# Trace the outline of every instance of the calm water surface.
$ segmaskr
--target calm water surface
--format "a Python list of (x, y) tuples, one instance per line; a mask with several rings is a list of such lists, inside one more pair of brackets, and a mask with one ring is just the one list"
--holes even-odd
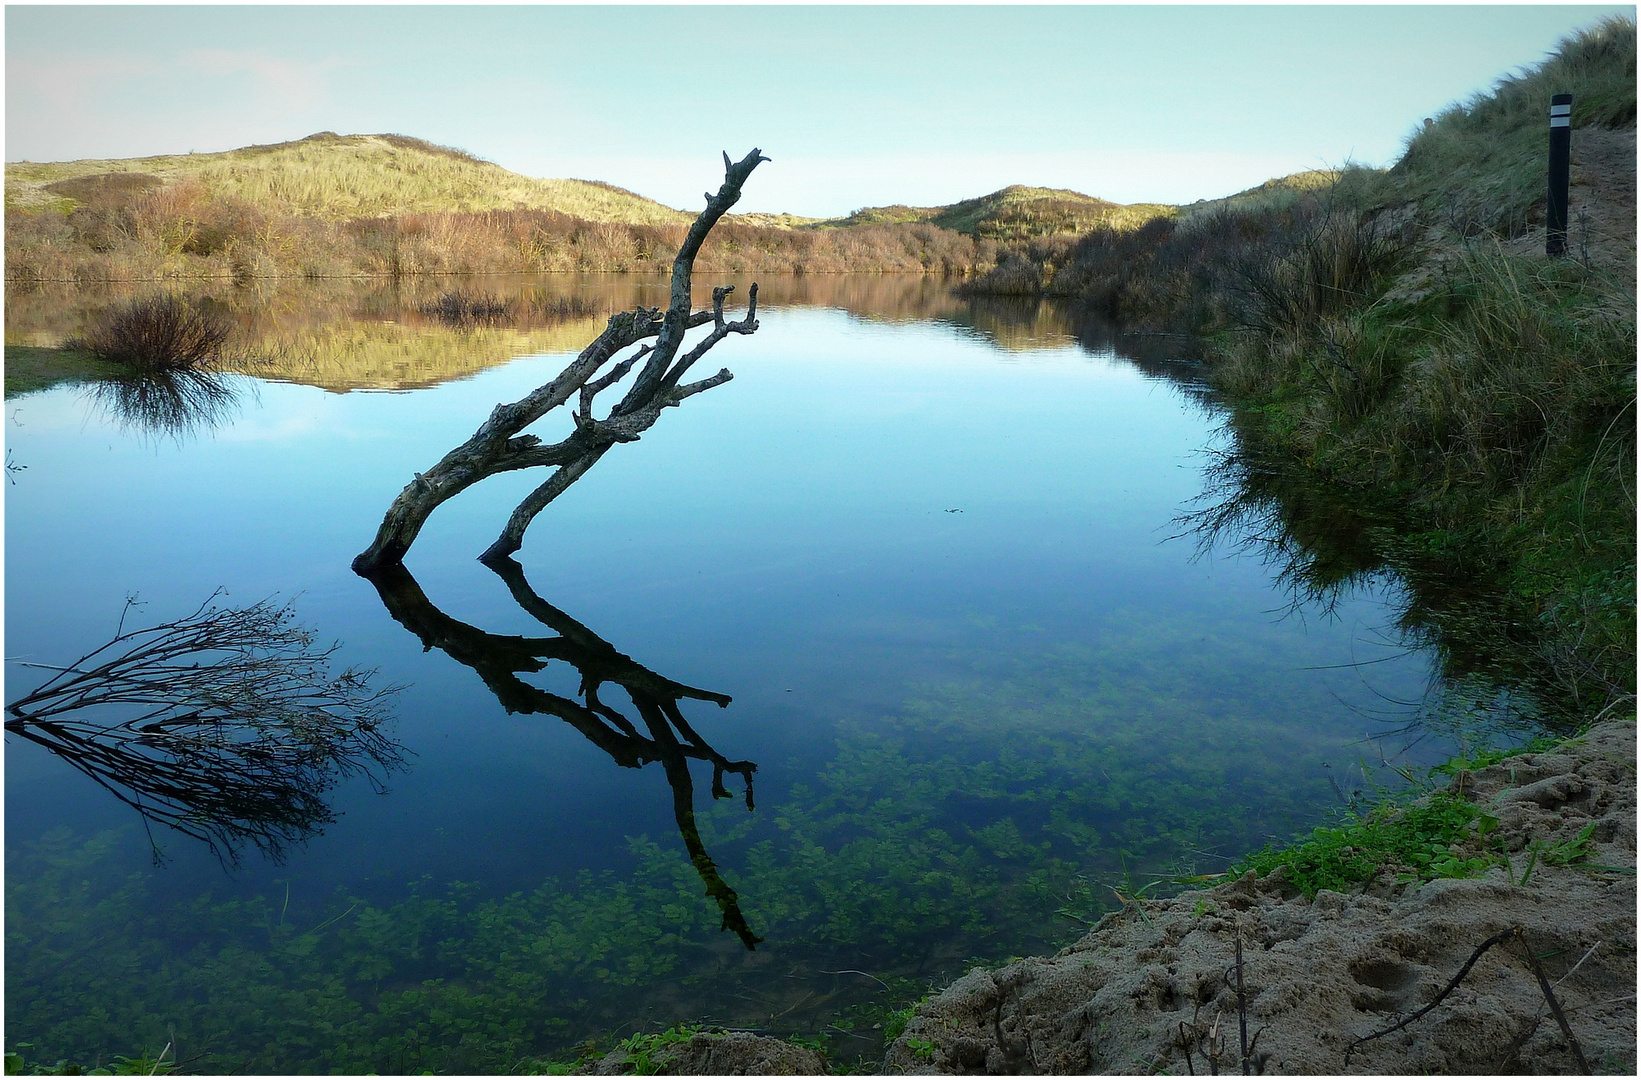
[[(298, 368), (246, 382), (227, 422), (190, 436), (147, 432), (70, 387), (8, 401), (6, 524), (7, 699), (41, 679), (18, 660), (63, 664), (109, 637), (130, 594), (150, 622), (183, 616), (220, 587), (236, 605), (278, 595), (349, 663), (402, 686), (393, 733), (407, 760), (380, 792), (364, 778), (343, 779), (329, 794), (339, 820), (277, 862), (248, 849), (235, 867), (183, 836), (145, 829), (138, 814), (35, 745), (6, 740), (7, 1031), (47, 1060), (154, 1052), (169, 1040), (210, 1070), (494, 1070), (598, 1036), (683, 1019), (830, 1036), (839, 1055), (869, 1050), (882, 1012), (961, 972), (965, 961), (1057, 948), (1114, 902), (1109, 886), (1225, 867), (1228, 858), (1316, 822), (1359, 762), (1404, 744), (1366, 741), (1404, 723), (1432, 681), (1432, 660), (1396, 641), (1394, 581), (1367, 581), (1326, 610), (1297, 605), (1258, 559), (1198, 553), (1175, 519), (1200, 504), (1218, 420), (1191, 389), (1073, 333), (1072, 324), (1042, 309), (968, 308), (926, 281), (852, 284), (768, 283), (759, 332), (714, 350), (736, 379), (671, 411), (637, 444), (618, 447), (531, 527), (512, 582), (474, 561), (537, 476), (492, 477), (434, 514), (392, 595), (348, 571), (401, 485), (471, 433), (496, 402), (515, 399), (556, 373), (579, 342), (505, 359), (525, 336), (470, 331), (471, 348), (503, 355), (459, 377), (407, 374), (408, 391), (349, 389), (337, 362), (306, 386)], [(714, 800), (711, 756), (628, 767), (562, 717), (518, 703), (579, 695), (583, 657), (628, 657), (642, 687), (603, 695), (634, 724), (657, 683), (720, 763), (756, 763), (752, 809), (733, 769)], [(405, 315), (346, 306), (306, 340), (396, 341), (408, 357), (461, 355), (463, 336)], [(509, 638), (556, 639), (568, 626), (587, 649), (532, 673), (497, 657)], [(659, 297), (653, 284), (544, 285), (612, 308)], [(66, 299), (7, 313), (38, 341), (74, 306)], [(1447, 749), (1430, 738), (1408, 753), (1425, 761)], [(523, 687), (504, 703), (485, 678)]]

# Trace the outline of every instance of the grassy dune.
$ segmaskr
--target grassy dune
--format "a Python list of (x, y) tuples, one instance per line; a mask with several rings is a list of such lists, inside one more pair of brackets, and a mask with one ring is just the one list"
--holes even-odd
[[(527, 178), (455, 150), (396, 135), (321, 134), (297, 141), (218, 153), (55, 163), (15, 163), (6, 165), (6, 277), (14, 282), (302, 278), (561, 271), (652, 271), (666, 268), (692, 216), (604, 183)], [(1043, 237), (1070, 237), (1097, 227), (1127, 229), (1174, 212), (1161, 204), (1125, 206), (1065, 190), (1013, 187), (948, 207), (882, 207), (831, 220), (765, 213), (728, 216), (708, 242), (699, 268), (714, 272), (917, 272), (968, 275), (994, 266), (997, 247)]]
[(1014, 242), (1044, 236), (1075, 236), (1100, 227), (1129, 230), (1155, 218), (1173, 216), (1176, 208), (1162, 204), (1118, 204), (1069, 190), (1014, 185), (988, 195), (947, 206), (919, 208), (902, 205), (863, 208), (844, 218), (823, 222), (825, 227), (925, 223), (979, 238)]
[(458, 151), (400, 135), (338, 135), (324, 132), (301, 140), (216, 153), (54, 163), (7, 163), (5, 209), (52, 210), (64, 214), (126, 192), (144, 192), (167, 186), (196, 185), (210, 196), (247, 203), (263, 213), (340, 221), (358, 217), (455, 211), (476, 212), (521, 208), (554, 211), (590, 221), (650, 225), (687, 224), (692, 216), (613, 186), (582, 180), (531, 179)]

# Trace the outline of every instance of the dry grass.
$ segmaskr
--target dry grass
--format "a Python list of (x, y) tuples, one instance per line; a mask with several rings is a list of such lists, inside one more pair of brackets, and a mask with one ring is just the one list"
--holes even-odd
[(1574, 95), (1573, 127), (1635, 127), (1636, 117), (1636, 24), (1633, 17), (1617, 17), (1565, 40), (1544, 64), (1500, 80), (1493, 89), (1445, 111), (1409, 139), (1406, 152), (1390, 174), (1395, 196), (1414, 199), (1426, 216), (1449, 225), (1467, 237), (1489, 232), (1513, 237), (1542, 222), (1548, 140), (1547, 116), (1551, 94), (1566, 92)]
[(71, 210), (80, 197), (63, 183), (115, 183), (97, 178), (139, 174), (173, 186), (195, 181), (213, 198), (241, 201), (265, 213), (339, 221), (355, 217), (455, 210), (473, 212), (520, 207), (552, 210), (594, 221), (614, 221), (661, 225), (688, 222), (691, 216), (610, 185), (584, 181), (531, 179), (462, 153), (398, 135), (339, 136), (324, 132), (301, 141), (207, 154), (172, 155), (138, 159), (6, 165), (6, 208)]

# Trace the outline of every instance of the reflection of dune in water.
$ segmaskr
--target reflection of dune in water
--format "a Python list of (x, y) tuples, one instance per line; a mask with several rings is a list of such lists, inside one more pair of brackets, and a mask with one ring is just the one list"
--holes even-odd
[[(55, 346), (80, 333), (105, 309), (138, 296), (175, 291), (223, 312), (234, 321), (240, 346), (264, 360), (238, 367), (249, 375), (332, 390), (419, 388), (467, 376), (527, 354), (578, 352), (601, 331), (609, 314), (639, 306), (666, 306), (668, 282), (663, 276), (628, 274), (540, 274), (527, 275), (259, 282), (240, 288), (221, 282), (136, 282), (82, 288), (64, 285), (6, 289), (6, 343)], [(1062, 348), (1075, 341), (1071, 314), (1048, 301), (957, 297), (954, 280), (928, 275), (892, 274), (782, 275), (700, 275), (695, 300), (698, 308), (710, 307), (712, 286), (732, 283), (731, 310), (743, 305), (750, 283), (759, 282), (761, 308), (817, 307), (841, 310), (859, 320), (895, 324), (938, 322), (974, 333), (1012, 353)], [(473, 326), (452, 327), (422, 312), (443, 294), (457, 290), (505, 302), (509, 315)]]
[(293, 340), (280, 341), (268, 358), (241, 366), (241, 371), (269, 380), (310, 385), (337, 392), (359, 389), (408, 389), (431, 386), (470, 375), (530, 353), (576, 353), (600, 333), (605, 321), (603, 316), (568, 320), (557, 326), (526, 330), (504, 327), (447, 328), (437, 324), (417, 325), (383, 322), (346, 322), (317, 327)]

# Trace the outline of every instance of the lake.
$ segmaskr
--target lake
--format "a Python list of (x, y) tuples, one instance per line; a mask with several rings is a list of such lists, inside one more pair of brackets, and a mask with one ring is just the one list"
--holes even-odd
[[(211, 1072), (503, 1071), (599, 1039), (687, 1020), (827, 1039), (836, 1057), (876, 1053), (891, 1013), (978, 962), (1055, 949), (1156, 879), (1222, 872), (1236, 855), (1305, 831), (1392, 764), (1424, 766), (1453, 752), (1453, 735), (1421, 723), (1442, 686), (1434, 656), (1398, 631), (1404, 588), (1392, 575), (1363, 573), (1320, 599), (1295, 588), (1282, 562), (1239, 552), (1234, 528), (1205, 553), (1187, 519), (1214, 510), (1214, 466), (1233, 448), (1182, 344), (1124, 340), (1049, 305), (959, 301), (932, 278), (765, 280), (757, 334), (723, 342), (704, 366), (736, 378), (669, 411), (638, 443), (618, 446), (533, 523), (514, 567), (500, 574), (475, 561), (539, 474), (493, 477), (437, 510), (393, 581), (371, 583), (348, 570), (402, 486), (473, 432), (493, 408), (550, 379), (616, 309), (664, 301), (662, 281), (611, 276), (467, 283), (514, 298), (519, 316), (504, 325), (451, 328), (417, 310), (450, 281), (217, 291), (216, 300), (272, 360), (235, 381), (233, 403), (191, 426), (156, 429), (84, 388), (61, 387), (6, 402), (7, 700), (43, 680), (27, 663), (68, 664), (126, 626), (183, 618), (220, 589), (219, 605), (290, 602), (298, 620), (397, 693), (390, 730), (403, 764), (340, 777), (322, 795), (335, 818), (272, 859), (252, 843), (217, 851), (145, 818), (58, 755), (9, 735), (6, 747), (7, 1020), (31, 1061), (173, 1052)], [(82, 291), (7, 295), (7, 342), (55, 343), (114, 295)], [(602, 711), (585, 709), (591, 671)]]

